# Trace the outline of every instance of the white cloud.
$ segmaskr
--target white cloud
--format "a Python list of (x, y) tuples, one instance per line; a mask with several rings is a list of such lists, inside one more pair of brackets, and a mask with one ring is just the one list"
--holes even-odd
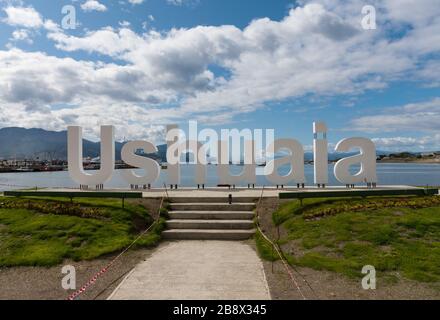
[(127, 21), (120, 21), (119, 24), (120, 26), (126, 28), (130, 27), (131, 23)]
[[(216, 104), (224, 98), (230, 99), (235, 97), (236, 101), (230, 101), (231, 107), (240, 106), (247, 103), (249, 99), (241, 93), (254, 87), (248, 80), (263, 81), (265, 88), (266, 93), (257, 93), (253, 96), (260, 102), (273, 98), (277, 99), (292, 95), (305, 93), (303, 88), (295, 88), (291, 83), (292, 79), (286, 83), (291, 89), (286, 88), (286, 92), (279, 91), (280, 97), (273, 96), (273, 78), (302, 77), (306, 71), (313, 82), (308, 84), (311, 91), (328, 80), (325, 73), (339, 74), (342, 80), (344, 76), (337, 70), (325, 70), (317, 73), (315, 80), (310, 77), (310, 65), (320, 62), (314, 69), (321, 68), (323, 63), (332, 68), (338, 56), (347, 46), (340, 43), (349, 39), (357, 33), (357, 29), (318, 6), (309, 6), (304, 9), (293, 10), (285, 20), (278, 22), (265, 19), (254, 21), (244, 31), (232, 26), (208, 27), (198, 27), (190, 29), (176, 29), (164, 34), (153, 32), (140, 36), (128, 30), (119, 31), (108, 28), (92, 32), (81, 38), (58, 33), (48, 35), (56, 43), (58, 48), (67, 51), (83, 50), (96, 52), (120, 59), (137, 66), (153, 76), (156, 82), (162, 82), (166, 87), (186, 91), (187, 88), (193, 96), (199, 92), (209, 95), (222, 95), (221, 99), (213, 98)], [(215, 79), (208, 66), (216, 64), (230, 71), (233, 77), (229, 82), (222, 78)], [(331, 48), (343, 47), (322, 61), (322, 54), (310, 54), (318, 43)], [(209, 104), (210, 97), (196, 96)], [(327, 83), (328, 89), (333, 88), (334, 83)], [(347, 86), (345, 82), (339, 88), (345, 90)], [(310, 60), (301, 62), (301, 55)], [(304, 49), (299, 45), (304, 37)], [(249, 105), (253, 105), (257, 101), (249, 101)], [(231, 97), (225, 90), (233, 92)], [(254, 73), (250, 79), (248, 73)], [(285, 69), (290, 65), (291, 70)], [(352, 81), (348, 78), (344, 82)]]
[[(232, 26), (198, 27), (190, 29), (176, 29), (166, 33), (151, 32), (143, 35), (136, 34), (130, 30), (115, 30), (108, 28), (87, 33), (84, 37), (76, 37), (54, 32), (48, 36), (56, 42), (57, 48), (68, 51), (85, 50), (91, 52), (96, 52), (120, 59), (143, 70), (165, 88), (175, 91), (175, 96), (184, 97), (181, 101), (185, 111), (211, 111), (240, 109), (249, 112), (269, 101), (301, 96), (308, 93), (329, 95), (340, 94), (354, 94), (371, 89), (383, 88), (391, 81), (397, 80), (406, 74), (419, 71), (424, 55), (440, 51), (440, 41), (435, 41), (440, 33), (430, 31), (430, 37), (420, 37), (429, 28), (438, 29), (439, 23), (414, 29), (401, 39), (386, 39), (382, 34), (360, 30), (360, 25), (343, 18), (347, 13), (343, 12), (338, 15), (327, 10), (323, 6), (314, 4), (293, 9), (287, 17), (280, 22), (267, 19), (254, 20), (244, 31)], [(213, 64), (229, 72), (229, 78), (215, 77), (209, 68)]]
[(166, 0), (167, 2), (168, 3), (173, 5), (180, 6), (184, 4), (184, 3), (188, 1), (185, 0)]
[(30, 44), (34, 43), (33, 42), (32, 38), (31, 40), (31, 35), (28, 29), (19, 29), (14, 31), (13, 31), (11, 40), (16, 41), (24, 41)]
[(404, 106), (392, 108), (386, 112), (374, 115), (361, 117), (353, 120), (352, 125), (355, 129), (367, 132), (388, 132), (405, 131), (428, 132), (439, 131), (440, 115), (440, 98), (436, 98), (430, 101), (418, 103), (408, 104)]
[(400, 152), (405, 151), (436, 151), (440, 150), (440, 133), (432, 136), (424, 136), (419, 138), (411, 137), (406, 137), (376, 138), (372, 139), (376, 146), (377, 150), (390, 151), (396, 151)]
[(7, 17), (3, 19), (4, 23), (14, 26), (19, 26), (27, 28), (38, 28), (43, 25), (43, 21), (41, 15), (32, 7), (19, 7), (9, 6), (3, 9), (6, 13)]
[(145, 1), (143, 0), (128, 0), (128, 2), (134, 5), (141, 4)]
[[(155, 106), (156, 101), (167, 101), (168, 96), (162, 96), (163, 92), (154, 88), (153, 82), (135, 68), (76, 60), (69, 58), (56, 58), (40, 52), (27, 52), (17, 49), (12, 49), (8, 51), (0, 51), (0, 119), (0, 127), (15, 125), (25, 127), (38, 127), (54, 130), (64, 130), (68, 124), (80, 124), (87, 127), (88, 137), (95, 138), (99, 136), (99, 124), (112, 124), (117, 125), (119, 138), (127, 137), (156, 139), (160, 138), (160, 128), (169, 121), (174, 121), (180, 115), (177, 109), (171, 108), (165, 109)], [(57, 105), (56, 110), (51, 107)]]
[(133, 50), (137, 40), (142, 41), (142, 38), (129, 29), (125, 28), (118, 30), (109, 27), (97, 31), (89, 32), (84, 37), (80, 38), (67, 35), (60, 30), (56, 32), (49, 33), (48, 37), (56, 42), (56, 48), (67, 51), (72, 51), (83, 50), (89, 52), (96, 52), (113, 57), (115, 57), (129, 50)]
[(94, 11), (98, 11), (102, 12), (107, 10), (107, 8), (103, 3), (102, 5), (99, 1), (93, 0), (87, 0), (86, 2), (81, 5), (81, 7), (84, 11), (89, 12)]
[(425, 25), (431, 22), (432, 19), (438, 17), (436, 7), (440, 6), (437, 0), (386, 0), (385, 2), (391, 19), (417, 25)]
[(61, 29), (59, 25), (51, 20), (49, 19), (44, 21), (44, 28), (49, 32), (60, 32)]
[(178, 6), (194, 6), (192, 7), (199, 5), (200, 1), (201, 0), (166, 0), (167, 3), (171, 5)]

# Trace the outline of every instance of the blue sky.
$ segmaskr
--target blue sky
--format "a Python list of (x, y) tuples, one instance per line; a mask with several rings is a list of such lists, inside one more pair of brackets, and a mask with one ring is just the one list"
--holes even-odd
[[(435, 0), (347, 0), (288, 1), (284, 0), (144, 0), (96, 1), (84, 0), (42, 1), (0, 0), (0, 127), (19, 126), (63, 130), (69, 125), (83, 125), (88, 138), (97, 139), (100, 124), (115, 124), (119, 138), (163, 140), (163, 126), (169, 123), (178, 123), (184, 127), (188, 120), (198, 120), (201, 127), (224, 128), (275, 128), (277, 137), (296, 137), (306, 146), (312, 144), (312, 121), (326, 121), (330, 130), (329, 136), (332, 143), (349, 136), (363, 136), (372, 138), (380, 150), (440, 150), (440, 7)], [(362, 9), (366, 4), (376, 7), (377, 29), (368, 31), (362, 28)], [(64, 5), (74, 5), (77, 25), (75, 29), (64, 29), (62, 9)]]

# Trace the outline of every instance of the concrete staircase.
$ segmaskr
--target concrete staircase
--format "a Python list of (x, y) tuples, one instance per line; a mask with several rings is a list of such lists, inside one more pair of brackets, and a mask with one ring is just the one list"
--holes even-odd
[(249, 239), (255, 233), (253, 220), (254, 216), (255, 203), (255, 199), (251, 198), (233, 198), (232, 204), (229, 203), (227, 198), (171, 198), (171, 209), (169, 212), (170, 220), (167, 221), (167, 230), (162, 233), (163, 237), (170, 240), (242, 240)]

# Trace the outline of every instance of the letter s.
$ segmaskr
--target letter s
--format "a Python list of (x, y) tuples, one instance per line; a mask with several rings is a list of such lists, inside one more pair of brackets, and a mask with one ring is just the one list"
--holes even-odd
[(127, 164), (134, 167), (142, 169), (146, 172), (142, 177), (138, 175), (132, 170), (122, 170), (121, 174), (126, 181), (130, 184), (137, 185), (143, 185), (152, 184), (159, 178), (160, 172), (160, 168), (158, 163), (152, 159), (142, 156), (136, 155), (135, 151), (139, 149), (143, 149), (146, 154), (158, 153), (158, 148), (151, 143), (146, 141), (132, 141), (134, 142), (129, 142), (122, 147), (121, 156), (123, 161)]

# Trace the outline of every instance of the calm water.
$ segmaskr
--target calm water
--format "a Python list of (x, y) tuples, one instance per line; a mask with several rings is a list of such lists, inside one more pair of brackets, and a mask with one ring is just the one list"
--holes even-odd
[[(420, 186), (431, 185), (440, 185), (440, 165), (434, 164), (378, 164), (377, 171), (380, 185), (415, 185)], [(78, 186), (70, 179), (68, 172), (52, 172), (50, 173), (0, 173), (0, 191), (10, 190), (19, 188), (40, 187), (66, 187), (70, 188)], [(193, 178), (194, 166), (183, 165), (181, 172), (182, 181), (181, 186), (188, 187), (194, 187)], [(116, 171), (111, 181), (105, 187), (126, 188), (127, 184), (121, 177), (120, 172)], [(216, 166), (208, 166), (208, 181), (207, 186), (217, 186), (217, 181)], [(313, 165), (306, 165), (305, 171), (308, 184), (313, 184)], [(160, 178), (154, 186), (161, 187), (166, 180), (167, 174), (167, 170), (162, 170)], [(341, 185), (334, 177), (333, 172), (333, 165), (329, 169), (330, 185)], [(270, 185), (267, 181), (264, 176), (259, 175), (257, 179), (258, 185)], [(231, 166), (231, 172), (236, 174), (240, 172), (242, 167), (236, 166)], [(290, 170), (288, 166), (280, 169), (280, 173), (286, 173)], [(262, 168), (258, 168), (257, 173), (262, 174)], [(353, 168), (354, 173), (357, 168)]]

